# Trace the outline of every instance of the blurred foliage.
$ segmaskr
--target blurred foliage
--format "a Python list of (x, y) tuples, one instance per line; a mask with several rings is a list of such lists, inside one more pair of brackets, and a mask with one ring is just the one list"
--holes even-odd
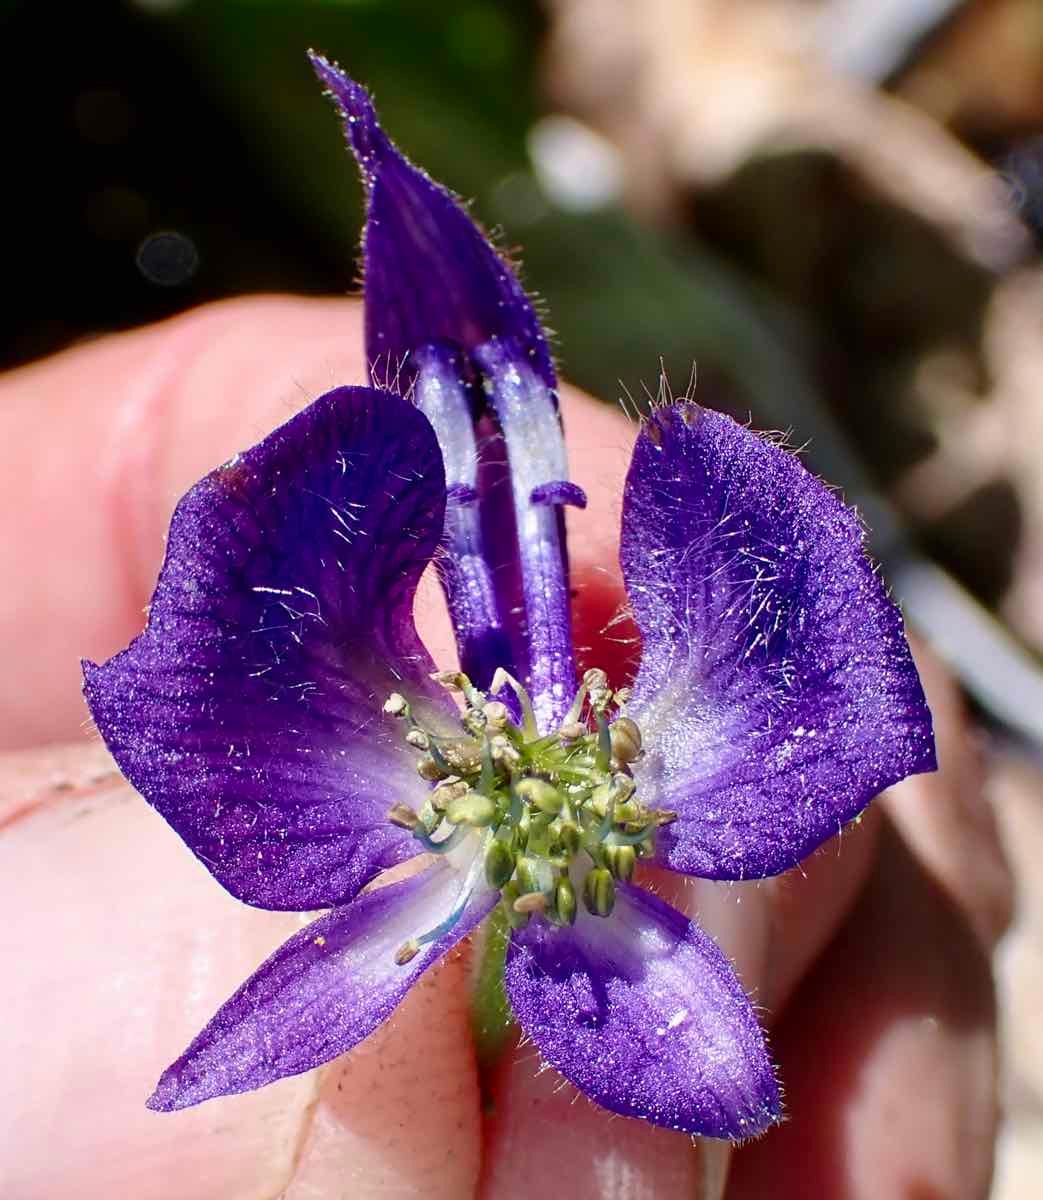
[[(518, 247), (523, 277), (542, 300), (569, 378), (611, 401), (620, 394), (620, 380), (638, 397), (643, 384), (656, 389), (661, 359), (672, 381), (683, 387), (697, 358), (702, 386), (717, 380), (740, 413), (754, 407), (763, 421), (789, 411), (807, 388), (798, 359), (771, 336), (748, 286), (694, 245), (654, 233), (617, 209), (579, 216), (562, 212), (540, 194), (526, 154), (526, 136), (539, 113), (535, 63), (542, 33), (539, 9), (532, 4), (448, 0), (436, 6), (411, 0), (164, 0), (142, 0), (136, 5), (97, 4), (91, 13), (69, 18), (65, 38), (54, 44), (52, 79), (69, 90), (48, 93), (56, 112), (38, 111), (39, 122), (67, 126), (84, 101), (125, 104), (130, 132), (118, 147), (76, 142), (33, 169), (55, 172), (50, 202), (64, 193), (67, 161), (82, 162), (85, 195), (46, 215), (32, 196), (15, 219), (21, 227), (36, 220), (62, 235), (40, 240), (24, 260), (26, 321), (36, 321), (14, 353), (39, 354), (77, 335), (148, 320), (204, 300), (248, 290), (344, 291), (353, 284), (362, 211), (361, 188), (330, 105), (322, 96), (303, 54), (311, 46), (336, 59), (374, 91), (383, 122), (406, 152), (473, 205), (473, 211), (505, 247)], [(139, 241), (165, 227), (183, 230), (200, 247), (199, 273), (182, 288), (157, 288), (133, 268)], [(7, 46), (30, 39), (45, 20), (40, 10), (24, 4)], [(81, 35), (96, 40), (100, 52), (87, 60), (78, 54)], [(87, 228), (73, 228), (87, 210)]]
[(361, 214), (359, 189), (353, 163), (343, 150), (339, 129), (303, 55), (306, 48), (315, 48), (337, 60), (375, 94), (383, 120), (404, 149), (464, 196), (487, 200), (497, 180), (524, 162), (524, 135), (533, 115), (532, 68), (536, 31), (531, 7), (525, 4), (489, 5), (467, 0), (450, 0), (434, 5), (398, 0), (332, 0), (298, 3), (269, 0), (211, 0), (174, 9), (165, 22), (215, 100), (234, 115), (265, 171), (310, 226), (334, 249), (353, 258)]

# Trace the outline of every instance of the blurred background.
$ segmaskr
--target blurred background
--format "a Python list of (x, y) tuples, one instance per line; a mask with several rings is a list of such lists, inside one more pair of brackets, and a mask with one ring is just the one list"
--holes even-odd
[(337, 59), (374, 91), (385, 124), (408, 153), (467, 199), (504, 248), (523, 247), (524, 281), (547, 307), (564, 375), (608, 401), (642, 407), (665, 376), (682, 392), (697, 371), (697, 398), (788, 437), (864, 513), (885, 571), (911, 619), (962, 681), (987, 745), (990, 791), (1019, 880), (1019, 916), (998, 961), (1008, 1053), (997, 1200), (1043, 1195), (1043, 1045), (1034, 1016), (1043, 987), (1043, 888), (1032, 847), (1043, 847), (1043, 262), (1043, 2), (1019, 0), (522, 0), (93, 0), (54, 11), (30, 0), (0, 0), (0, 87), (5, 115), (4, 272), (9, 298), (0, 367), (10, 367), (107, 331), (141, 325), (215, 298), (263, 290), (329, 294), (352, 287), (362, 207), (354, 166), (302, 53), (310, 45)]

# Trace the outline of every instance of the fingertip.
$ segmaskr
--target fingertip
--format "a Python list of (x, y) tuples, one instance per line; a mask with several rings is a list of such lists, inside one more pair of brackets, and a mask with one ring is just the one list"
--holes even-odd
[(0, 576), (21, 581), (0, 596), (0, 636), (9, 650), (0, 687), (0, 746), (36, 745), (77, 736), (87, 715), (80, 692), (80, 655), (102, 663), (143, 627), (145, 607), (163, 556), (165, 531), (176, 501), (202, 475), (256, 441), (318, 395), (339, 384), (366, 382), (360, 304), (350, 301), (261, 296), (209, 305), (149, 328), (103, 338), (7, 374), (0, 381), (0, 476), (8, 496), (6, 510), (24, 512), (24, 519), (10, 525), (0, 546)]

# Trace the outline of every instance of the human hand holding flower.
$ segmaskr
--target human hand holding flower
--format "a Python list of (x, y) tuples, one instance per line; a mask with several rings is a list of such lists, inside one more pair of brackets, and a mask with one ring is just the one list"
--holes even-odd
[[(465, 961), (449, 961), (408, 997), (390, 1024), (327, 1070), (167, 1117), (147, 1112), (142, 1101), (159, 1072), (249, 970), (300, 925), (295, 915), (260, 912), (231, 901), (119, 778), (97, 745), (83, 743), (76, 654), (102, 659), (140, 628), (174, 502), (194, 480), (335, 382), (365, 379), (360, 307), (351, 303), (264, 298), (214, 306), (145, 331), (99, 341), (0, 380), (3, 473), (11, 498), (34, 496), (32, 506), (8, 504), (1, 573), (22, 579), (3, 614), (7, 669), (0, 684), (6, 745), (2, 794), (8, 820), (0, 844), (9, 964), (1, 1032), (9, 1139), (0, 1167), (7, 1194), (178, 1197), (191, 1177), (195, 1196), (254, 1200), (323, 1171), (313, 1196), (408, 1195), (454, 1198), (471, 1194), (485, 1142), (486, 1195), (510, 1197), (553, 1182), (576, 1196), (691, 1195), (701, 1163), (685, 1137), (616, 1118), (580, 1101), (523, 1046), (494, 1078), (498, 1118), (483, 1119), (470, 1040)], [(990, 941), (1004, 923), (1005, 881), (980, 797), (968, 732), (946, 679), (929, 673), (942, 771), (899, 784), (887, 804), (913, 842), (888, 831), (879, 854), (879, 812), (815, 854), (800, 872), (736, 892), (725, 885), (693, 884), (672, 896), (713, 923), (771, 1022), (787, 1088), (789, 1122), (737, 1155), (734, 1196), (803, 1195), (902, 1195), (905, 1184), (931, 1180), (940, 1197), (980, 1196), (991, 1147), (993, 1016), (982, 954), (968, 927)], [(596, 640), (621, 600), (614, 558), (619, 490), (635, 430), (616, 413), (566, 390), (564, 402), (572, 474), (590, 498), (572, 553), (578, 643), (605, 662), (614, 643)], [(420, 629), (438, 662), (450, 661), (452, 640), (433, 588), (421, 588)]]
[[(502, 1068), (493, 1084), (496, 1113), (488, 1127), (491, 1135), (486, 1164), (486, 1184), (494, 1195), (510, 1194), (508, 1179), (524, 1177), (526, 1189), (530, 1189), (544, 1169), (557, 1185), (572, 1186), (566, 1173), (576, 1166), (578, 1183), (571, 1190), (578, 1191), (595, 1181), (594, 1194), (613, 1194), (613, 1178), (619, 1186), (636, 1174), (656, 1194), (684, 1194), (694, 1187), (700, 1160), (690, 1151), (686, 1140), (675, 1135), (658, 1134), (647, 1127), (628, 1122), (618, 1123), (605, 1129), (602, 1124), (604, 1116), (585, 1106), (569, 1107), (567, 1121), (557, 1110), (562, 1098), (539, 1105), (541, 1116), (534, 1116), (531, 1104), (533, 1081), (533, 1064), (522, 1056), (520, 1061)], [(726, 948), (739, 960), (746, 988), (754, 989), (760, 1002), (777, 1013), (787, 993), (803, 972), (808, 962), (827, 939), (855, 893), (871, 857), (872, 837), (863, 830), (847, 837), (847, 849), (839, 859), (828, 850), (811, 861), (804, 884), (787, 892), (785, 885), (766, 884), (755, 890), (746, 887), (741, 913), (732, 894), (711, 886), (692, 888), (679, 901), (687, 907), (697, 907), (704, 921), (713, 926), (715, 922), (712, 911), (711, 891), (716, 895), (720, 913), (717, 931)], [(435, 1186), (449, 1180), (453, 1186), (445, 1194), (466, 1195), (470, 1185), (461, 1188), (461, 1177), (451, 1172), (460, 1169), (475, 1173), (477, 1139), (469, 1136), (459, 1121), (451, 1129), (425, 1127), (424, 1122), (439, 1121), (454, 1113), (454, 1103), (427, 1106), (416, 1102), (418, 1094), (424, 1095), (424, 1069), (407, 1056), (404, 1062), (410, 1095), (399, 1097), (392, 1118), (386, 1113), (370, 1139), (370, 1146), (405, 1134), (405, 1144), (395, 1143), (397, 1167), (409, 1170), (423, 1169), (424, 1180), (419, 1189), (422, 1194), (436, 1194)], [(580, 553), (573, 549), (574, 580), (579, 584), (580, 645), (584, 643), (583, 612), (589, 615), (591, 602), (600, 594), (608, 600), (603, 607), (610, 613), (617, 607), (620, 599), (611, 566), (615, 555), (603, 546), (597, 546), (588, 531), (605, 530), (606, 520), (597, 516), (598, 510), (618, 506), (618, 477), (602, 496), (603, 505), (595, 501), (586, 515)], [(330, 1140), (322, 1141), (332, 1122), (315, 1117), (309, 1127), (309, 1134), (299, 1158), (297, 1188), (301, 1194), (308, 1171), (322, 1170), (330, 1166)], [(448, 1031), (457, 1035), (457, 1042), (462, 1031), (459, 1020), (433, 1020), (429, 1014), (412, 1037), (424, 1064), (434, 1065), (436, 1061), (432, 1051), (438, 1047)], [(462, 1088), (455, 1093), (456, 1100), (465, 1094), (473, 1104), (476, 1099), (473, 1087), (473, 1071), (470, 1057), (462, 1045), (457, 1044), (451, 1063), (436, 1073), (432, 1082), (439, 1086), (460, 1078), (458, 1069), (463, 1062), (465, 1066)], [(400, 1009), (390, 1033), (374, 1035), (393, 1039), (383, 1044), (382, 1062), (390, 1067), (403, 1062), (402, 1055), (409, 1042), (403, 1040), (409, 1009)], [(597, 418), (586, 416), (585, 447), (589, 449), (591, 439), (597, 444), (603, 434), (618, 444), (622, 434), (611, 430), (604, 413)], [(857, 1023), (857, 1006), (865, 1001), (860, 994), (847, 1002), (846, 1019), (833, 1036), (842, 1040)], [(789, 912), (781, 937), (766, 938), (766, 922), (780, 909)], [(348, 1088), (346, 1104), (351, 1107), (351, 1091), (365, 1081), (357, 1066), (336, 1081)], [(226, 474), (214, 479), (224, 479), (228, 486), (228, 498), (236, 497), (240, 486), (234, 463)], [(153, 797), (160, 809), (178, 785), (175, 766), (166, 786), (166, 793)], [(353, 1121), (346, 1123), (344, 1132), (356, 1134), (367, 1125), (365, 1112), (355, 1112)], [(323, 898), (294, 894), (295, 907), (315, 907)], [(289, 886), (309, 886), (307, 879), (294, 869), (285, 878)], [(587, 465), (573, 457), (574, 476), (584, 485)], [(604, 451), (595, 455), (595, 481), (604, 474)], [(885, 958), (873, 978), (886, 980), (892, 956)], [(160, 629), (167, 619), (165, 607), (157, 606), (152, 615)], [(660, 428), (660, 437), (687, 437), (682, 429)], [(328, 1099), (317, 1111), (328, 1118), (337, 1108)], [(596, 1087), (613, 1088), (622, 1081), (600, 1078), (596, 1082)], [(182, 521), (180, 544), (176, 539), (173, 545), (184, 544), (185, 522), (193, 512), (189, 506)], [(754, 1170), (760, 1156), (759, 1148), (745, 1157)], [(829, 1054), (831, 1045), (820, 1037), (816, 1040), (819, 1052)], [(362, 1184), (364, 1194), (380, 1194), (371, 1180)], [(340, 370), (332, 378), (338, 382), (352, 379), (352, 374)], [(425, 633), (425, 642), (437, 653), (437, 638)], [(733, 853), (752, 850), (754, 843), (730, 847)], [(439, 1156), (436, 1163), (425, 1159), (421, 1147)], [(585, 578), (590, 571), (603, 572), (593, 584)], [(807, 1187), (808, 1175), (795, 1176), (796, 1185)], [(442, 970), (439, 981), (460, 968), (452, 966)], [(277, 1111), (284, 1115), (292, 1111), (293, 1105), (284, 1103)], [(863, 935), (861, 949), (865, 955), (872, 942)], [(650, 636), (654, 644), (655, 630), (645, 629), (646, 651)], [(955, 947), (961, 961), (970, 944), (965, 941), (963, 948)], [(679, 838), (673, 845), (686, 854), (684, 838)], [(817, 1079), (816, 1096), (829, 1091)], [(188, 539), (189, 548), (205, 546), (205, 542)], [(251, 376), (246, 372), (237, 377), (236, 387)], [(771, 982), (765, 970), (769, 959), (773, 967)], [(221, 877), (221, 863), (216, 861), (210, 864)], [(976, 1070), (981, 1068), (981, 1058), (973, 1056)], [(785, 1149), (783, 1138), (775, 1134), (776, 1143)], [(552, 645), (548, 650), (548, 660), (558, 651)], [(351, 1190), (356, 1195), (360, 1186), (357, 1180)], [(350, 855), (345, 855), (345, 869), (350, 866)], [(327, 1074), (323, 1087), (330, 1085), (331, 1075)], [(270, 669), (270, 664), (258, 664), (258, 669)], [(870, 904), (873, 893), (871, 888), (865, 903)], [(861, 770), (861, 762), (854, 762), (855, 771)], [(273, 870), (281, 870), (279, 863), (273, 861)], [(799, 1083), (801, 1076), (798, 1067), (794, 1074)], [(233, 879), (229, 885), (235, 890), (239, 886)], [(901, 861), (901, 855), (891, 855), (892, 860)], [(331, 1099), (346, 1096), (342, 1090)], [(774, 1170), (778, 1169), (781, 1158), (776, 1158)], [(813, 835), (809, 846), (821, 838)], [(918, 947), (921, 941), (918, 937), (911, 940)], [(212, 1169), (214, 1159), (211, 1155), (207, 1161)], [(140, 992), (131, 992), (139, 1002)], [(600, 427), (601, 434), (589, 435)], [(967, 999), (962, 988), (957, 994)], [(259, 714), (259, 723), (263, 725), (265, 719)], [(173, 996), (184, 990), (175, 988)], [(908, 934), (908, 926), (899, 932)], [(221, 455), (211, 455), (211, 462)], [(128, 768), (134, 778), (133, 765)], [(472, 1085), (468, 1094), (467, 1080)], [(343, 325), (337, 333), (342, 337)], [(440, 994), (448, 990), (440, 986)], [(267, 583), (257, 590), (266, 590)], [(395, 412), (389, 401), (389, 411)], [(597, 493), (596, 487), (587, 490)], [(404, 413), (399, 419), (405, 423)], [(280, 1086), (286, 1093), (287, 1085)]]

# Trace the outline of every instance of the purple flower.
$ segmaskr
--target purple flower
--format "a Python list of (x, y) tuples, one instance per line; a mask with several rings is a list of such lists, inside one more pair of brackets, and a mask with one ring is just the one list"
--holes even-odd
[[(380, 129), (367, 94), (320, 57), (313, 64), (339, 106), (368, 191), (365, 266), (367, 349), (376, 377), (394, 378), (398, 391), (339, 387), (196, 485), (178, 505), (145, 633), (104, 665), (85, 664), (87, 698), (98, 727), (126, 776), (234, 896), (267, 909), (330, 910), (287, 942), (233, 996), (161, 1079), (149, 1106), (173, 1110), (313, 1068), (350, 1049), (390, 1015), (415, 981), (499, 904), (512, 929), (504, 982), (516, 1019), (549, 1063), (605, 1108), (692, 1133), (745, 1138), (779, 1119), (779, 1094), (756, 1016), (726, 957), (698, 926), (631, 881), (639, 859), (714, 880), (753, 880), (789, 869), (854, 817), (882, 787), (935, 765), (930, 718), (896, 610), (864, 555), (858, 520), (790, 455), (725, 417), (684, 401), (658, 408), (640, 430), (623, 498), (621, 565), (644, 651), (632, 690), (615, 690), (601, 669), (576, 678), (561, 505), (585, 503), (568, 477), (548, 344), (514, 275), (451, 196), (403, 158)], [(458, 643), (462, 671), (437, 673), (412, 624), (418, 576), (437, 553)], [(422, 854), (426, 865), (403, 881), (364, 891), (382, 871)]]

